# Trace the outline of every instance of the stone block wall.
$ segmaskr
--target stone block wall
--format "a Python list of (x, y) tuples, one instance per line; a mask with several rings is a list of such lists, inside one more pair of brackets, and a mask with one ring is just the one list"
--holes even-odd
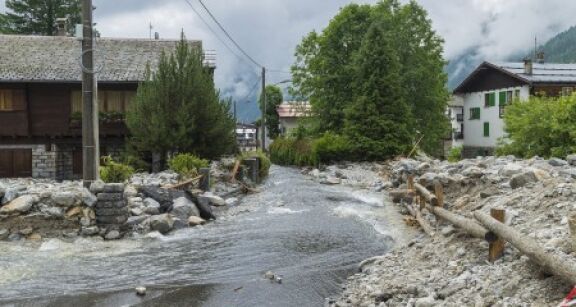
[(57, 148), (58, 148), (56, 158), (56, 180), (65, 180), (80, 179), (78, 178), (74, 178), (73, 171), (73, 155), (74, 147), (69, 145), (58, 145)]
[(94, 193), (97, 198), (97, 202), (94, 206), (97, 224), (105, 233), (109, 233), (112, 231), (121, 231), (130, 214), (125, 200), (124, 199), (124, 184), (112, 183), (114, 184), (105, 184), (101, 182), (94, 182), (90, 189), (92, 193)]
[(462, 156), (466, 159), (471, 159), (475, 158), (479, 156), (490, 156), (494, 155), (494, 148), (488, 147), (482, 147), (464, 146)]
[(48, 149), (45, 145), (34, 145), (32, 148), (32, 176), (35, 178), (45, 178), (52, 179), (56, 178), (57, 169), (56, 165), (57, 149), (56, 145), (52, 144)]

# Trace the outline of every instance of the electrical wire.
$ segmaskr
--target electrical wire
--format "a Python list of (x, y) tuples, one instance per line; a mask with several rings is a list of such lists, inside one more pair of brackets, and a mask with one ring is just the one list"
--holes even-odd
[(261, 81), (261, 78), (259, 78), (255, 83), (252, 88), (246, 96), (240, 100), (238, 101), (248, 103), (249, 101), (248, 100), (254, 92), (258, 86)]
[[(256, 61), (238, 44), (226, 30), (216, 18), (202, 1), (203, 0), (198, 0), (198, 1), (210, 16), (212, 19), (224, 33), (237, 48), (253, 63), (257, 66), (260, 67), (265, 67)], [(184, 0), (187, 1), (189, 0)]]

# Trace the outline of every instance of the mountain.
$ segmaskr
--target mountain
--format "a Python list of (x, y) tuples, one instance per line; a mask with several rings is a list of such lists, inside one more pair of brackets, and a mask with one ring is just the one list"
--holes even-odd
[(559, 34), (547, 42), (541, 49), (544, 53), (546, 62), (555, 63), (576, 63), (576, 26), (570, 28), (570, 29)]

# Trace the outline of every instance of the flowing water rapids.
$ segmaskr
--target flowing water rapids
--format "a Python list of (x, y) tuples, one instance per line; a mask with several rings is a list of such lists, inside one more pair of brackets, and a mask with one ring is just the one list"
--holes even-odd
[[(149, 235), (141, 238), (110, 242), (81, 238), (70, 244), (54, 239), (41, 243), (0, 243), (0, 305), (17, 306), (297, 306), (322, 306), (327, 298), (338, 295), (347, 276), (355, 272), (360, 261), (370, 257), (384, 254), (400, 236), (399, 226), (390, 222), (398, 219), (395, 210), (383, 203), (382, 194), (338, 186), (324, 186), (307, 179), (296, 170), (274, 166), (261, 192), (244, 198), (240, 205), (220, 212), (218, 220), (205, 226), (181, 230), (167, 236)], [(282, 277), (282, 284), (271, 282), (262, 277), (267, 270)], [(145, 297), (135, 296), (133, 288), (141, 285), (147, 286), (148, 291)]]

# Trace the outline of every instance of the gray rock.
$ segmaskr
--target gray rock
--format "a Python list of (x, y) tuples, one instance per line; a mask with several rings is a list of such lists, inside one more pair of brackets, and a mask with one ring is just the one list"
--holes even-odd
[(157, 231), (161, 233), (161, 234), (165, 234), (169, 232), (173, 229), (174, 221), (171, 215), (169, 214), (162, 214), (160, 215), (156, 215), (151, 217), (150, 220), (150, 226), (153, 231)]
[(226, 202), (221, 197), (217, 196), (210, 192), (205, 192), (197, 197), (198, 201), (208, 205), (219, 207), (222, 206), (226, 206)]
[(104, 185), (103, 192), (108, 193), (123, 193), (124, 191), (125, 185), (122, 183), (108, 183)]
[(171, 212), (172, 216), (173, 215), (177, 218), (183, 221), (187, 221), (190, 216), (199, 216), (200, 214), (198, 209), (194, 203), (185, 197), (181, 197), (174, 200)]
[(160, 209), (160, 203), (155, 200), (151, 198), (147, 198), (143, 200), (143, 203), (145, 207), (151, 207), (155, 208)]
[(40, 207), (40, 212), (44, 214), (52, 217), (63, 218), (65, 213), (63, 208), (44, 205)]
[(119, 231), (115, 230), (111, 230), (106, 234), (104, 238), (107, 240), (117, 240), (121, 238), (121, 235)]
[(143, 202), (142, 198), (138, 197), (131, 197), (126, 199), (128, 199), (128, 203), (127, 201), (129, 207), (138, 207), (143, 206)]
[(52, 194), (52, 198), (53, 202), (59, 206), (66, 207), (66, 208), (74, 206), (76, 203), (76, 196), (74, 193), (70, 192), (57, 192)]
[(321, 184), (330, 185), (336, 185), (341, 184), (342, 180), (341, 179), (336, 177), (329, 176), (321, 181), (320, 182)]
[(128, 199), (134, 197), (135, 197), (138, 195), (138, 191), (137, 190), (134, 186), (130, 185), (127, 185), (124, 190), (124, 198)]
[(8, 238), (10, 234), (10, 232), (6, 229), (0, 229), (0, 241), (4, 241), (4, 240), (8, 239)]
[(95, 194), (96, 194), (100, 193), (104, 191), (105, 184), (103, 181), (99, 180), (98, 181), (94, 181), (90, 186), (90, 191)]
[(6, 187), (1, 183), (0, 184), (0, 205), (2, 202), (2, 200), (6, 191)]
[(92, 224), (92, 220), (88, 217), (85, 216), (80, 219), (80, 224), (85, 227), (87, 227), (91, 225)]
[(503, 168), (499, 170), (498, 174), (501, 176), (506, 177), (510, 177), (520, 173), (523, 171), (523, 167), (517, 164), (508, 164), (503, 167)]
[(435, 306), (436, 302), (434, 298), (432, 297), (426, 297), (422, 298), (418, 298), (415, 302), (414, 306), (417, 307), (431, 307)]
[(538, 181), (538, 179), (535, 174), (534, 171), (527, 171), (522, 173), (514, 175), (511, 179), (510, 181), (510, 185), (512, 189), (516, 189), (524, 186), (530, 183), (533, 183)]
[(7, 190), (6, 188), (4, 195), (2, 199), (2, 205), (6, 204), (12, 201), (18, 197), (19, 193), (20, 190), (17, 188), (8, 188)]
[(97, 226), (91, 226), (89, 227), (82, 227), (81, 231), (81, 235), (84, 236), (93, 236), (99, 234), (100, 230)]
[(446, 226), (441, 229), (441, 233), (442, 235), (447, 237), (451, 235), (456, 232), (456, 230), (453, 226), (449, 225), (447, 226)]
[(37, 197), (30, 195), (25, 195), (11, 201), (11, 202), (5, 205), (0, 208), (0, 214), (21, 214), (30, 211), (35, 202), (37, 202)]
[(144, 211), (144, 214), (152, 215), (156, 215), (160, 214), (160, 209), (157, 207), (145, 207), (143, 211)]
[(82, 203), (89, 207), (93, 207), (96, 203), (98, 199), (97, 198), (94, 194), (91, 193), (89, 189), (84, 188), (82, 192)]
[(206, 222), (205, 220), (200, 217), (196, 216), (191, 216), (188, 218), (188, 222), (189, 226), (193, 226), (192, 227), (205, 224)]
[(173, 218), (173, 230), (177, 230), (187, 228), (188, 226), (188, 224), (186, 220), (182, 220), (178, 218)]
[(133, 226), (138, 225), (142, 223), (150, 217), (147, 216), (132, 216), (131, 218), (130, 216), (126, 222), (127, 225)]
[(482, 169), (479, 168), (474, 166), (473, 166), (466, 168), (463, 172), (462, 170), (462, 175), (467, 177), (470, 178), (479, 178), (483, 176), (483, 172)]
[(239, 204), (239, 199), (234, 197), (230, 198), (229, 198), (225, 200), (226, 205), (229, 206), (235, 206)]
[(8, 236), (7, 240), (12, 242), (17, 241), (19, 241), (23, 239), (23, 236), (21, 234), (17, 233), (12, 233)]
[(568, 162), (564, 160), (557, 158), (551, 158), (548, 162), (551, 166), (558, 167), (564, 166), (568, 165)]
[(573, 166), (576, 166), (576, 154), (571, 154), (573, 155), (568, 155), (566, 159), (569, 164)]
[(131, 208), (130, 211), (131, 215), (136, 216), (140, 216), (144, 214), (144, 210), (143, 209), (138, 207), (133, 207), (135, 208)]

